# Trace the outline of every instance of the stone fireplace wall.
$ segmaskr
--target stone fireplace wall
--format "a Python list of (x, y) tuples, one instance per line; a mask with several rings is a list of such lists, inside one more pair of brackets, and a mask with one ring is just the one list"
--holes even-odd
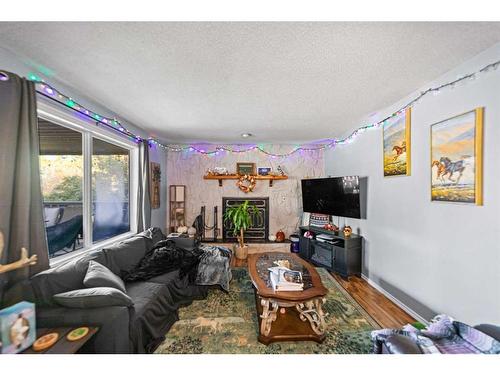
[[(206, 205), (206, 219), (207, 225), (213, 225), (213, 206), (218, 205), (219, 229), (218, 239), (222, 239), (222, 197), (269, 197), (270, 215), (270, 234), (275, 234), (280, 228), (284, 231), (287, 237), (295, 231), (300, 223), (302, 208), (300, 180), (304, 178), (324, 177), (324, 160), (322, 151), (296, 153), (288, 158), (274, 158), (257, 151), (252, 151), (240, 154), (224, 152), (215, 156), (208, 156), (190, 152), (168, 152), (167, 159), (167, 185), (186, 185), (186, 198), (187, 224), (191, 225), (195, 218), (200, 212), (201, 206)], [(233, 174), (236, 170), (236, 162), (255, 162), (257, 167), (271, 167), (274, 171), (279, 164), (288, 176), (288, 180), (274, 181), (273, 187), (269, 187), (268, 181), (257, 181), (256, 187), (253, 192), (246, 194), (239, 190), (236, 184), (236, 180), (228, 180), (223, 182), (223, 186), (219, 187), (217, 180), (202, 180), (208, 168), (225, 167)], [(294, 146), (286, 145), (266, 146), (266, 150), (277, 153), (290, 151)], [(212, 237), (212, 231), (206, 231), (206, 237)]]

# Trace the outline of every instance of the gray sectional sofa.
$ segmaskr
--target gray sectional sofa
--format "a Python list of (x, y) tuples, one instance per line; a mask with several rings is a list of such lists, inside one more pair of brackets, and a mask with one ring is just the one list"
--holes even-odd
[(126, 295), (133, 301), (128, 305), (116, 305), (109, 299), (111, 305), (96, 307), (90, 302), (88, 307), (64, 307), (54, 299), (54, 295), (87, 288), (83, 284), (90, 260), (97, 261), (119, 276), (122, 271), (130, 271), (157, 242), (165, 238), (160, 229), (152, 228), (124, 241), (88, 254), (40, 273), (32, 277), (31, 282), (37, 309), (37, 326), (42, 327), (75, 326), (89, 325), (100, 326), (100, 331), (84, 346), (84, 351), (94, 353), (150, 353), (161, 341), (166, 333), (178, 318), (177, 310), (181, 306), (189, 304), (195, 299), (206, 298), (208, 287), (203, 286), (189, 285), (187, 276), (180, 279), (178, 270), (141, 282), (125, 283)]

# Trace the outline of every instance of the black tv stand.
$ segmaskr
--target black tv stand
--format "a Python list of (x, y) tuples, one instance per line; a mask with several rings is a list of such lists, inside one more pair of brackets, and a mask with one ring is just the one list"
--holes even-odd
[[(351, 275), (361, 275), (362, 246), (362, 237), (353, 233), (350, 237), (345, 237), (342, 231), (336, 232), (313, 226), (300, 226), (299, 255), (304, 259), (315, 265), (322, 267), (339, 274), (345, 278)], [(332, 237), (332, 241), (322, 242), (316, 239), (319, 234), (327, 234)], [(304, 233), (308, 231), (314, 235), (312, 239), (304, 237)]]

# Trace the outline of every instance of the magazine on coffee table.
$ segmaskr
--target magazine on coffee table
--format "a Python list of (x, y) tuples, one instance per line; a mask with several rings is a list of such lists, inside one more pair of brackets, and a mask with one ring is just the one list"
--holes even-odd
[(302, 279), (302, 273), (298, 271), (294, 271), (287, 268), (278, 266), (269, 268), (271, 285), (274, 291), (302, 291), (304, 286)]

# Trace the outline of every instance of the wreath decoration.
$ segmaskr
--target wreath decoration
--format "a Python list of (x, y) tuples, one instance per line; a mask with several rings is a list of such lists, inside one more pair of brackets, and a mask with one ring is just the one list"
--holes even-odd
[[(255, 176), (254, 176), (246, 174), (244, 175), (239, 176), (238, 180), (236, 184), (240, 190), (246, 193), (252, 192), (256, 185), (256, 183)], [(249, 182), (248, 186), (247, 184), (246, 186), (245, 182)]]

